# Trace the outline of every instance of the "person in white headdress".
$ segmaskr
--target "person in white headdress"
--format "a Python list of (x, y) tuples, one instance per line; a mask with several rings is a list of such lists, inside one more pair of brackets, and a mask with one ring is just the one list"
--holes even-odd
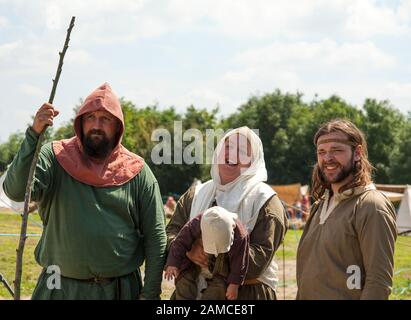
[[(276, 299), (276, 286), (278, 282), (277, 273), (278, 269), (273, 257), (284, 237), (287, 229), (287, 220), (284, 208), (276, 193), (271, 187), (264, 183), (267, 179), (267, 171), (265, 165), (263, 147), (260, 139), (249, 127), (242, 127), (230, 131), (219, 141), (213, 155), (213, 159), (210, 173), (212, 179), (200, 185), (192, 187), (179, 199), (175, 212), (166, 229), (169, 249), (179, 232), (186, 223), (200, 213), (209, 208), (216, 205), (237, 214), (239, 219), (249, 234), (250, 240), (248, 269), (244, 283), (238, 290), (238, 299), (260, 299), (267, 300)], [(200, 241), (197, 241), (186, 255), (195, 265), (206, 267), (208, 262), (208, 258)], [(191, 277), (189, 273), (179, 275), (187, 281), (196, 281)], [(174, 292), (172, 298), (179, 294)]]
[[(239, 286), (244, 282), (249, 260), (249, 235), (235, 213), (230, 212), (221, 207), (214, 206), (199, 214), (184, 225), (173, 242), (170, 248), (165, 268), (165, 279), (170, 280), (175, 279), (177, 300), (192, 300), (196, 299), (217, 300), (233, 300), (237, 299)], [(201, 239), (204, 251), (209, 258), (207, 267), (198, 267), (187, 258), (186, 254), (197, 239)], [(191, 279), (197, 278), (196, 284), (185, 277), (182, 278), (178, 276), (186, 272), (192, 272)]]

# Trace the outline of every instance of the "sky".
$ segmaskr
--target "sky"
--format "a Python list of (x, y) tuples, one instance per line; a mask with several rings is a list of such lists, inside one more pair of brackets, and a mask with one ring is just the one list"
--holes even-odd
[(252, 95), (260, 95), (279, 89), (284, 92), (303, 92), (305, 101), (311, 101), (317, 95), (321, 99), (336, 93), (349, 103), (360, 107), (367, 97), (390, 101), (393, 106), (406, 114), (411, 110), (411, 0), (180, 0), (72, 0), (68, 1), (32, 0), (0, 0), (0, 142), (6, 141), (11, 133), (25, 130), (35, 112), (49, 96), (58, 61), (58, 52), (62, 48), (71, 15), (77, 17), (54, 102), (60, 113), (55, 122), (56, 128), (73, 116), (73, 107), (103, 82), (109, 82), (119, 97), (125, 97), (139, 107), (156, 104), (161, 108), (173, 106), (181, 113), (191, 104), (201, 108), (212, 108), (219, 106), (221, 115), (231, 114)]

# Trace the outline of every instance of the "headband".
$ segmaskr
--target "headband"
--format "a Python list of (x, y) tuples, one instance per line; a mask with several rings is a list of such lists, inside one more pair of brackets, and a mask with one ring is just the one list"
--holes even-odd
[(321, 140), (319, 143), (318, 140), (316, 144), (318, 147), (318, 145), (331, 142), (335, 142), (344, 144), (349, 145), (355, 147), (359, 145), (354, 142), (344, 139), (339, 139), (333, 138), (335, 139), (330, 138), (332, 139), (327, 139)]

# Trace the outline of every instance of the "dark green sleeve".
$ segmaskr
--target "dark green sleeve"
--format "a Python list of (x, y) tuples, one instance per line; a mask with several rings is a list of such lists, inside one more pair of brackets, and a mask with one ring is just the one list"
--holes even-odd
[(261, 275), (271, 262), (274, 255), (284, 238), (288, 226), (283, 205), (282, 204), (277, 195), (273, 195), (260, 210), (256, 223), (250, 235), (249, 265), (246, 279), (256, 279)]
[[(34, 154), (38, 138), (37, 134), (29, 127), (26, 131), (25, 138), (22, 143), (18, 152), (10, 166), (7, 172), (7, 176), (4, 182), (4, 191), (9, 198), (15, 201), (24, 201), (25, 191), (31, 164)], [(54, 164), (54, 156), (50, 142), (41, 148), (36, 168), (31, 195), (33, 201), (41, 201), (42, 198), (52, 187)]]
[(160, 299), (163, 270), (165, 259), (166, 242), (165, 223), (165, 217), (163, 209), (163, 205), (159, 187), (157, 181), (151, 171), (146, 164), (143, 172), (141, 185), (143, 190), (139, 195), (139, 206), (141, 222), (141, 226), (144, 237), (145, 261), (145, 273), (143, 289), (141, 295), (146, 299)]

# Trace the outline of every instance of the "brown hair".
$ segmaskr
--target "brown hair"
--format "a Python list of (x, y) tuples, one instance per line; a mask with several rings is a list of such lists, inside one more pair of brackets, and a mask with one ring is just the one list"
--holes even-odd
[[(324, 124), (319, 128), (314, 137), (314, 144), (317, 145), (318, 140), (321, 136), (335, 132), (340, 132), (346, 135), (348, 141), (353, 145), (352, 148), (353, 152), (358, 145), (362, 145), (362, 152), (361, 159), (355, 162), (354, 169), (354, 176), (352, 180), (340, 188), (339, 193), (358, 186), (365, 186), (372, 182), (371, 176), (373, 168), (374, 169), (368, 159), (368, 155), (367, 144), (363, 132), (359, 129), (350, 121), (342, 119), (334, 119)], [(312, 195), (315, 200), (318, 200), (324, 193), (326, 189), (330, 189), (330, 184), (325, 181), (320, 171), (318, 163), (314, 167), (312, 177)]]

